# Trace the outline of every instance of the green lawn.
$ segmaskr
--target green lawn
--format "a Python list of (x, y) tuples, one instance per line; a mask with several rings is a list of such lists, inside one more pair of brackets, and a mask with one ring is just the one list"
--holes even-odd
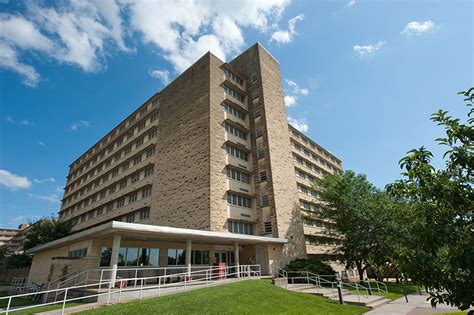
[[(51, 305), (39, 307), (37, 307), (30, 309), (19, 311), (12, 312), (12, 314), (21, 315), (27, 315), (36, 313), (41, 312), (57, 309), (62, 307), (62, 303), (57, 305)], [(32, 305), (36, 304), (37, 302), (24, 298), (14, 298), (16, 299), (12, 300), (11, 306), (15, 306), (13, 307)], [(4, 299), (6, 300), (0, 300), (0, 308), (4, 308), (7, 306), (8, 300)], [(67, 307), (75, 306), (81, 304), (79, 303), (67, 303), (66, 306)], [(0, 292), (0, 297), (7, 296), (9, 292)]]
[[(385, 282), (386, 286), (387, 284), (388, 293), (382, 292), (379, 293), (376, 288), (376, 284), (371, 282), (372, 294), (375, 295), (380, 295), (392, 300), (398, 299), (404, 296), (403, 288), (401, 284), (394, 283), (390, 282)], [(418, 292), (417, 286), (413, 285), (409, 283), (409, 284), (405, 285), (406, 293), (408, 294)], [(352, 292), (356, 292), (356, 289), (345, 287), (344, 288), (348, 289)], [(359, 289), (361, 294), (366, 294), (365, 289)], [(363, 287), (367, 287), (367, 283), (362, 283)], [(380, 288), (384, 288), (381, 285)]]
[(334, 314), (362, 314), (369, 310), (365, 307), (350, 305), (340, 305), (336, 302), (325, 298), (309, 294), (288, 291), (273, 285), (267, 280), (247, 280), (239, 282), (186, 292), (174, 295), (106, 307), (84, 312), (82, 314), (207, 314)]

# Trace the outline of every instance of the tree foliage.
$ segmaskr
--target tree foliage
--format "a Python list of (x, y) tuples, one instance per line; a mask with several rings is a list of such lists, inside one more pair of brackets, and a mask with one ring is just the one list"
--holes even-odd
[(24, 243), (24, 249), (26, 250), (45, 243), (70, 235), (71, 233), (72, 224), (69, 222), (61, 222), (54, 218), (43, 218), (31, 224), (31, 226), (28, 231)]
[(328, 264), (322, 261), (315, 259), (309, 258), (307, 259), (297, 259), (292, 261), (287, 265), (286, 265), (284, 269), (290, 272), (293, 271), (308, 271), (316, 274), (323, 275), (333, 275), (337, 272)]
[(387, 260), (386, 256), (390, 253), (390, 241), (389, 236), (393, 234), (396, 227), (392, 218), (390, 209), (393, 205), (391, 198), (385, 193), (379, 190), (367, 180), (366, 176), (362, 174), (357, 175), (352, 171), (345, 171), (343, 175), (335, 174), (329, 175), (316, 181), (316, 185), (314, 189), (319, 191), (321, 200), (328, 206), (323, 208), (319, 214), (322, 219), (332, 222), (332, 228), (325, 231), (325, 237), (319, 238), (322, 244), (329, 238), (340, 239), (335, 249), (341, 260), (348, 267), (357, 267), (361, 281), (363, 277), (363, 272), (370, 264), (384, 266)]
[(29, 267), (31, 265), (32, 259), (29, 255), (23, 254), (15, 254), (8, 256), (6, 259), (6, 264), (8, 268), (13, 269)]
[(444, 169), (436, 169), (432, 164), (433, 154), (423, 147), (409, 151), (407, 156), (400, 160), (403, 178), (386, 187), (394, 196), (404, 201), (407, 206), (399, 209), (398, 219), (405, 232), (399, 235), (398, 244), (394, 254), (402, 271), (416, 283), (425, 286), (432, 296), (431, 304), (444, 303), (467, 309), (474, 304), (474, 230), (473, 219), (474, 199), (473, 186), (474, 158), (473, 154), (474, 142), (473, 115), (474, 87), (460, 94), (464, 95), (468, 111), (468, 116), (466, 121), (451, 117), (447, 111), (440, 110), (432, 115), (431, 120), (444, 127), (446, 136), (435, 140), (441, 145), (447, 147), (444, 157), (446, 164)]

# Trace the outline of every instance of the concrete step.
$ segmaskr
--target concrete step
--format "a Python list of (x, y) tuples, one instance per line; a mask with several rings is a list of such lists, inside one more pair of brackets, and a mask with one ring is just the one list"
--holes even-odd
[(343, 302), (349, 304), (366, 306), (369, 304), (375, 304), (384, 299), (386, 299), (385, 298), (381, 296), (371, 295), (367, 296), (363, 295), (358, 296), (357, 294), (351, 294), (344, 296), (343, 300), (345, 301)]
[(381, 306), (391, 302), (391, 300), (386, 298), (382, 298), (384, 299), (377, 300), (373, 302), (366, 304), (366, 306), (372, 309), (374, 309)]

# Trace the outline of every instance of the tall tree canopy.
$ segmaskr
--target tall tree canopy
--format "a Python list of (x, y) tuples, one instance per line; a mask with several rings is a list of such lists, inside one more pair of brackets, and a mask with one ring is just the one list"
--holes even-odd
[(316, 181), (314, 189), (318, 191), (321, 199), (329, 207), (323, 207), (319, 215), (322, 219), (332, 222), (332, 228), (325, 231), (326, 236), (319, 239), (322, 244), (329, 238), (339, 238), (339, 244), (335, 249), (342, 262), (349, 267), (357, 267), (361, 281), (363, 277), (363, 271), (371, 264), (385, 265), (387, 259), (386, 257), (390, 251), (389, 236), (395, 233), (396, 227), (391, 217), (392, 200), (383, 192), (379, 190), (367, 180), (366, 176), (362, 174), (357, 175), (352, 171), (345, 171), (342, 175), (336, 174), (329, 175)]
[(474, 228), (473, 221), (474, 199), (473, 187), (474, 157), (474, 136), (473, 119), (474, 87), (460, 94), (464, 95), (468, 111), (467, 120), (462, 123), (460, 119), (451, 117), (446, 111), (440, 110), (432, 115), (432, 120), (445, 129), (446, 136), (435, 140), (440, 144), (447, 147), (444, 157), (446, 162), (445, 168), (436, 170), (432, 163), (432, 153), (423, 147), (412, 150), (400, 162), (404, 178), (386, 187), (393, 195), (405, 201), (407, 206), (400, 209), (397, 217), (405, 232), (400, 235), (395, 255), (402, 271), (416, 283), (425, 286), (432, 295), (432, 304), (445, 303), (466, 309), (474, 304)]
[(24, 249), (26, 250), (45, 243), (67, 236), (71, 234), (71, 230), (72, 226), (70, 222), (61, 222), (54, 218), (43, 218), (33, 223), (32, 223), (26, 235), (24, 243)]

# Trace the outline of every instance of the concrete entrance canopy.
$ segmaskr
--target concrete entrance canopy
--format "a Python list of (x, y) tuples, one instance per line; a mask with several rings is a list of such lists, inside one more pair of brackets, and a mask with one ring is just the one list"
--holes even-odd
[(220, 232), (201, 230), (178, 228), (163, 226), (150, 225), (122, 222), (116, 221), (112, 221), (102, 225), (85, 230), (57, 240), (37, 246), (26, 251), (27, 254), (33, 254), (69, 244), (70, 243), (92, 238), (99, 239), (111, 239), (116, 235), (120, 235), (122, 239), (148, 241), (160, 240), (161, 241), (178, 241), (186, 242), (189, 238), (194, 243), (201, 243), (229, 245), (234, 245), (237, 241), (240, 245), (263, 244), (284, 244), (288, 243), (287, 239), (230, 233), (228, 232)]

